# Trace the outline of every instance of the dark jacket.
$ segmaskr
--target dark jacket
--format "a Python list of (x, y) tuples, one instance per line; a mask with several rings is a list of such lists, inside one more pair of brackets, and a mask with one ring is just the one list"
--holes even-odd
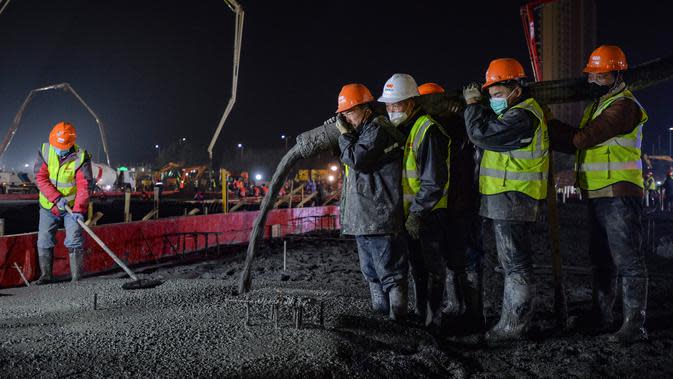
[[(531, 142), (539, 122), (534, 116), (527, 111), (519, 108), (508, 108), (502, 117), (498, 118), (492, 110), (479, 104), (467, 105), (464, 114), (467, 134), (471, 141), (480, 149), (501, 152), (515, 150), (527, 146)], [(536, 200), (520, 192), (513, 191), (494, 195), (481, 195), (480, 216), (496, 220), (524, 221), (532, 222), (537, 220), (542, 201)], [(523, 97), (520, 101), (526, 100)]]
[[(443, 195), (446, 184), (449, 179), (449, 171), (447, 167), (447, 159), (449, 155), (449, 148), (450, 138), (442, 132), (443, 127), (437, 123), (435, 126), (428, 129), (423, 140), (418, 148), (416, 157), (421, 185), (419, 192), (416, 195), (409, 209), (410, 213), (418, 213), (422, 216), (427, 216)], [(415, 123), (418, 119), (425, 114), (420, 108), (417, 108), (410, 118), (399, 128), (406, 138), (409, 134)]]
[(341, 229), (343, 234), (352, 235), (392, 234), (401, 232), (403, 217), (401, 179), (403, 145), (396, 140), (391, 132), (393, 127), (385, 116), (372, 116), (355, 132), (343, 134), (338, 138), (341, 152), (341, 160), (347, 167), (347, 172), (342, 189), (341, 212)]
[(478, 187), (478, 160), (476, 157), (475, 147), (468, 138), (466, 133), (464, 120), (462, 114), (454, 113), (449, 111), (433, 117), (440, 123), (451, 138), (450, 159), (450, 183), (448, 199), (448, 209), (452, 215), (476, 214), (478, 210), (478, 200), (479, 196)]

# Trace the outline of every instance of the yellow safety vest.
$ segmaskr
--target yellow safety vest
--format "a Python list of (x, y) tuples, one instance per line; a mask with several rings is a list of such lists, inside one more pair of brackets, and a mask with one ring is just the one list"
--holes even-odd
[(597, 190), (622, 181), (629, 182), (643, 188), (641, 150), (643, 124), (648, 120), (648, 115), (629, 89), (624, 90), (596, 104), (589, 105), (586, 109), (580, 125), (580, 129), (585, 127), (589, 122), (595, 119), (614, 102), (623, 98), (630, 99), (636, 103), (641, 111), (641, 119), (638, 125), (629, 133), (616, 136), (594, 147), (578, 151), (576, 163), (576, 170), (578, 174), (578, 182), (581, 189), (588, 190)]
[(488, 195), (493, 195), (512, 191), (521, 192), (537, 200), (547, 199), (547, 184), (549, 165), (549, 141), (548, 130), (543, 111), (539, 105), (532, 97), (512, 107), (526, 110), (535, 116), (539, 122), (531, 141), (526, 147), (504, 152), (485, 150), (480, 164), (479, 189), (481, 194)]
[[(420, 174), (416, 157), (418, 150), (431, 126), (435, 125), (439, 128), (440, 132), (448, 138), (449, 142), (446, 149), (448, 150), (446, 164), (447, 174), (449, 176), (451, 139), (441, 127), (428, 115), (423, 115), (416, 120), (406, 140), (403, 159), (404, 165), (402, 178), (403, 202), (405, 217), (409, 214), (410, 207), (416, 195), (420, 191), (421, 185)], [(448, 202), (449, 179), (444, 188), (443, 194), (433, 209), (447, 208)]]
[[(42, 156), (47, 164), (49, 173), (49, 178), (51, 182), (61, 194), (67, 200), (70, 207), (74, 206), (77, 191), (76, 180), (76, 172), (84, 162), (86, 155), (86, 151), (81, 149), (75, 144), (75, 152), (71, 153), (63, 162), (60, 162), (58, 155), (53, 147), (48, 143), (44, 143), (41, 150)], [(40, 191), (39, 198), (39, 202), (42, 207), (46, 209), (51, 209), (54, 205)]]

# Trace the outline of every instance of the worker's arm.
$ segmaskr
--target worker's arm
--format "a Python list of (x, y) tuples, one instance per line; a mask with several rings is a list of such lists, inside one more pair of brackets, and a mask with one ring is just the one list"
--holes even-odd
[(600, 144), (616, 136), (629, 133), (639, 124), (641, 117), (641, 112), (636, 103), (629, 99), (621, 99), (615, 101), (598, 116), (583, 128), (577, 130), (573, 137), (573, 145), (578, 149), (586, 149)]
[(84, 162), (76, 172), (76, 179), (77, 191), (73, 208), (73, 212), (77, 213), (86, 214), (88, 210), (89, 201), (93, 187), (93, 177), (90, 157), (88, 154)]
[(526, 146), (530, 144), (534, 135), (537, 125), (537, 120), (528, 112), (519, 108), (511, 108), (507, 110), (501, 118), (498, 118), (493, 111), (479, 104), (468, 104), (464, 112), (466, 128), (469, 139), (477, 146), (483, 149), (500, 152), (515, 150)]
[(432, 126), (427, 132), (423, 141), (418, 149), (416, 157), (421, 185), (420, 188), (410, 206), (410, 213), (418, 213), (422, 217), (431, 212), (434, 207), (444, 194), (444, 188), (449, 179), (449, 169), (447, 165), (447, 161), (449, 154), (449, 147), (450, 139), (441, 132), (437, 126)]
[(34, 165), (34, 171), (36, 184), (40, 193), (42, 193), (51, 203), (55, 203), (61, 195), (61, 194), (51, 182), (49, 178), (49, 173), (47, 164), (39, 152)]
[(341, 152), (341, 161), (345, 164), (356, 170), (365, 172), (372, 171), (386, 153), (385, 150), (392, 142), (391, 136), (375, 121), (363, 126), (363, 130), (360, 133), (352, 132), (342, 134), (339, 138), (339, 144)]

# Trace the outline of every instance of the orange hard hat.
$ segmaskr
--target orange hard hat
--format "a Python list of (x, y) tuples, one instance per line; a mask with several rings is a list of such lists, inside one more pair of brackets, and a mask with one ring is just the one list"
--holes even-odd
[(374, 98), (368, 88), (361, 84), (354, 83), (352, 84), (348, 84), (342, 87), (338, 97), (338, 108), (335, 113), (344, 112), (356, 106), (374, 101)]
[(602, 45), (593, 51), (583, 72), (588, 73), (603, 73), (615, 71), (622, 71), (628, 68), (626, 57), (620, 47), (611, 45)]
[(75, 129), (73, 125), (67, 122), (60, 122), (55, 125), (50, 133), (49, 137), (49, 141), (50, 145), (60, 150), (68, 150), (75, 144), (76, 138), (76, 133)]
[(418, 87), (419, 94), (422, 95), (441, 93), (445, 92), (444, 88), (439, 85), (435, 83), (429, 82), (431, 83), (425, 83)]
[(526, 77), (523, 67), (516, 59), (510, 58), (501, 58), (491, 61), (485, 75), (486, 82), (481, 89), (485, 89), (490, 86), (497, 83)]

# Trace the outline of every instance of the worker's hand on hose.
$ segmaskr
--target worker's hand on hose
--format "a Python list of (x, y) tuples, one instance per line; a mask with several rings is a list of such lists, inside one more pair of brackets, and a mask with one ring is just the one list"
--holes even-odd
[(482, 95), (478, 83), (471, 83), (463, 88), (463, 96), (467, 105), (479, 103), (482, 99)]
[(540, 104), (540, 106), (543, 111), (544, 116), (546, 121), (554, 119), (554, 116), (549, 106), (545, 104)]
[(79, 224), (79, 220), (81, 220), (83, 223), (85, 220), (85, 218), (83, 214), (79, 213), (72, 212), (72, 216), (75, 222)]
[(351, 132), (351, 128), (350, 125), (343, 115), (340, 112), (337, 117), (336, 122), (336, 126), (342, 135)]
[(55, 203), (55, 204), (59, 211), (64, 212), (66, 211), (66, 208), (65, 208), (68, 203), (67, 199), (64, 197), (59, 197)]
[(416, 213), (410, 213), (406, 220), (405, 227), (407, 232), (412, 239), (416, 240), (420, 238), (421, 218), (420, 214)]

